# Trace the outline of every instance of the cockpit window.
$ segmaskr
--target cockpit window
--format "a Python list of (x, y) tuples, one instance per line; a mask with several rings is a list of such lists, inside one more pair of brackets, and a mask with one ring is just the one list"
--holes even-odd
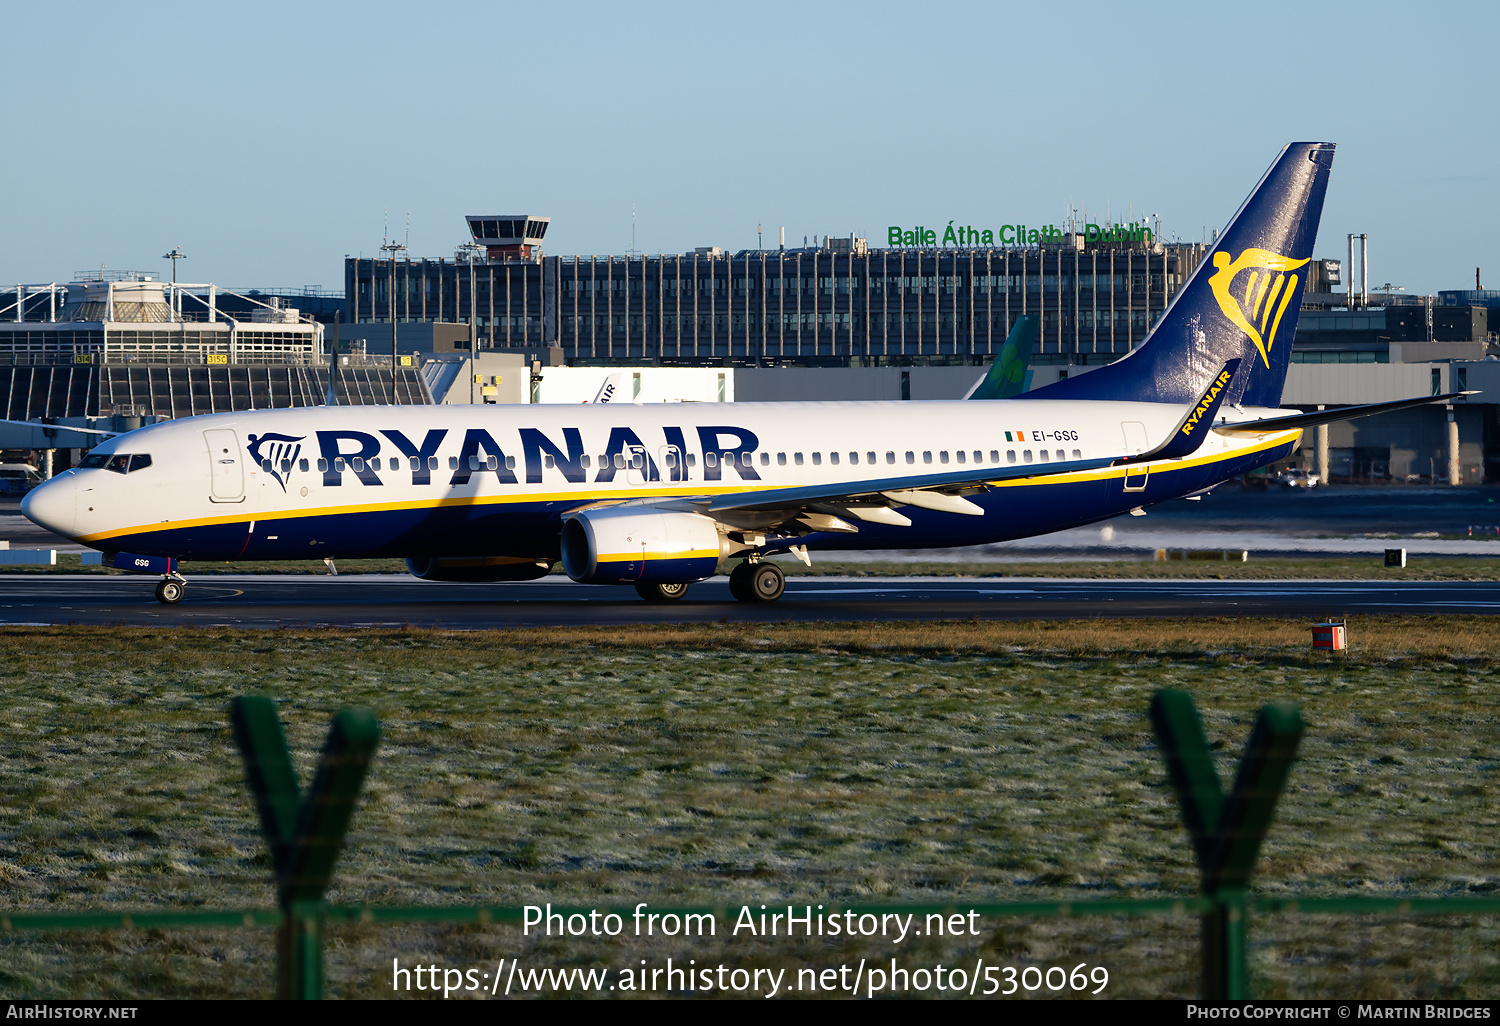
[(127, 474), (150, 466), (152, 461), (149, 454), (114, 453), (116, 454), (91, 454), (84, 457), (78, 465), (78, 469), (89, 469), (102, 468), (121, 474)]

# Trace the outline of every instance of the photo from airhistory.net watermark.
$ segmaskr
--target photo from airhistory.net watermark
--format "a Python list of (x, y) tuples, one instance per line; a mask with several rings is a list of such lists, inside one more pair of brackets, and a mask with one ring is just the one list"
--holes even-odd
[[(919, 996), (983, 997), (1106, 993), (1110, 977), (1107, 966), (1085, 963), (1062, 965), (1015, 963), (981, 952), (958, 962), (929, 959), (927, 949), (909, 953), (918, 938), (970, 941), (990, 936), (994, 928), (975, 909), (928, 913), (890, 911), (875, 913), (820, 905), (742, 906), (730, 911), (656, 911), (643, 901), (629, 913), (553, 909), (550, 904), (523, 907), (522, 937), (560, 940), (570, 938), (762, 942), (741, 965), (709, 957), (631, 958), (621, 965), (566, 966), (501, 955), (489, 964), (454, 965), (392, 958), (387, 970), (390, 989), (396, 993), (445, 997), (512, 997), (543, 994), (721, 996), (772, 998), (790, 996)], [(883, 957), (767, 965), (764, 942), (854, 939), (877, 942), (890, 950)]]

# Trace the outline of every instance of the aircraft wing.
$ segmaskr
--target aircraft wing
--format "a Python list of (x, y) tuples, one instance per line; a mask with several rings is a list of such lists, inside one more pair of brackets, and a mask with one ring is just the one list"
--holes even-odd
[(1345, 407), (1335, 409), (1264, 418), (1258, 420), (1222, 423), (1213, 429), (1218, 432), (1227, 434), (1256, 433), (1294, 428), (1302, 428), (1378, 414), (1397, 411), (1429, 404), (1447, 402), (1464, 396), (1480, 394), (1477, 389), (1380, 403)]
[(955, 497), (962, 490), (982, 490), (987, 482), (1064, 474), (1110, 466), (1116, 462), (1116, 458), (1091, 459), (999, 467), (977, 467), (967, 470), (899, 476), (865, 481), (833, 483), (730, 493), (712, 497), (705, 503), (709, 513), (733, 510), (778, 510), (815, 504), (869, 501), (924, 506), (928, 491), (939, 504), (925, 507), (947, 509), (957, 504), (941, 501)]
[(981, 467), (936, 473), (913, 474), (870, 480), (742, 491), (651, 505), (666, 506), (703, 513), (727, 525), (744, 529), (789, 531), (794, 534), (816, 531), (856, 532), (858, 528), (847, 519), (905, 527), (912, 521), (897, 510), (904, 505), (942, 512), (982, 516), (985, 510), (963, 496), (986, 490), (992, 482), (1063, 474), (1106, 467), (1119, 461), (1114, 457), (997, 467)]
[(984, 491), (992, 482), (1052, 476), (1164, 458), (1183, 458), (1198, 450), (1241, 361), (1228, 360), (1195, 403), (1186, 410), (1176, 427), (1162, 443), (1144, 453), (1125, 453), (1097, 458), (993, 467), (974, 466), (970, 469), (894, 476), (870, 480), (745, 491), (689, 500), (690, 507), (726, 522), (747, 517), (769, 524), (796, 521), (813, 530), (858, 530), (838, 518), (847, 515), (861, 520), (903, 526), (911, 524), (895, 507), (910, 506), (944, 512), (983, 516), (983, 508), (965, 498), (962, 493)]

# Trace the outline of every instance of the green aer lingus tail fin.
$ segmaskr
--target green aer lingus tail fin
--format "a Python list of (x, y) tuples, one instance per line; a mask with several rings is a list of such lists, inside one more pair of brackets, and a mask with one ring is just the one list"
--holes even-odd
[(1031, 377), (1030, 361), (1039, 332), (1039, 316), (1027, 313), (1017, 320), (987, 374), (979, 381), (965, 398), (984, 400), (1013, 398), (1029, 389)]

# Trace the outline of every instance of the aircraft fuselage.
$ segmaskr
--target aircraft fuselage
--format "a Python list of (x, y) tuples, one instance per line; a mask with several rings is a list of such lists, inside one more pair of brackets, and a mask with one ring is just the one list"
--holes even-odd
[[(576, 510), (627, 502), (660, 503), (825, 483), (845, 484), (855, 493), (861, 481), (987, 467), (1011, 472), (1028, 464), (1044, 474), (1052, 464), (1148, 451), (1175, 429), (1184, 411), (1175, 404), (1052, 400), (926, 402), (327, 407), (221, 414), (157, 424), (119, 436), (93, 451), (91, 465), (67, 472), (31, 493), (27, 514), (50, 529), (94, 548), (194, 560), (272, 560), (313, 558), (510, 556), (556, 560), (563, 517)], [(1188, 495), (1289, 455), (1301, 432), (1284, 430), (1245, 437), (1210, 433), (1191, 457), (1000, 481), (965, 493), (983, 515), (900, 506), (909, 526), (862, 522), (856, 531), (824, 531), (767, 541), (763, 552), (803, 543), (810, 549), (956, 546), (1002, 541), (1079, 526), (1173, 497)], [(149, 465), (134, 469), (109, 455), (150, 455)], [(1277, 411), (1245, 409), (1225, 416), (1250, 421)]]

